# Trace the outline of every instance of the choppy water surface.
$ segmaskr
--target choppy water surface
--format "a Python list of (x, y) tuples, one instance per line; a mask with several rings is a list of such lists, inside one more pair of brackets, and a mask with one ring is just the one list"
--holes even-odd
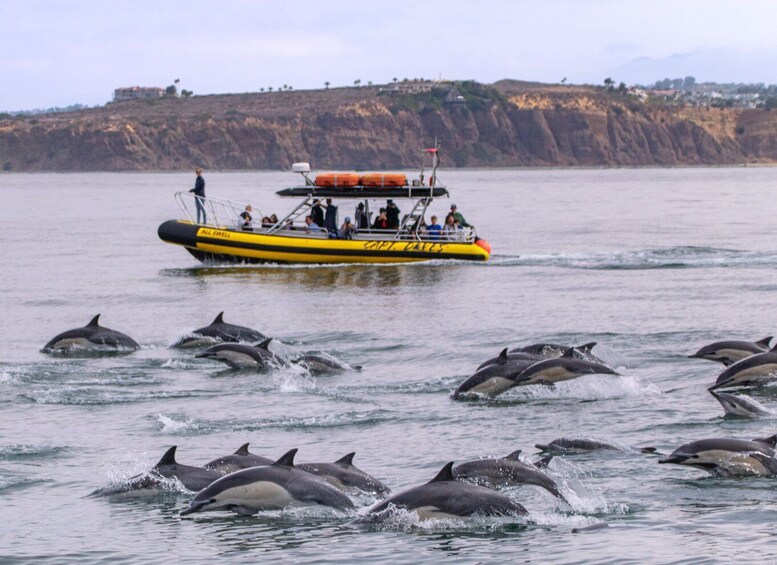
[[(258, 267), (201, 266), (184, 251), (157, 240), (157, 224), (179, 214), (171, 193), (193, 185), (189, 174), (0, 175), (3, 270), (0, 292), (4, 325), (0, 337), (0, 554), (5, 562), (187, 562), (289, 560), (297, 562), (456, 563), (519, 561), (556, 562), (684, 562), (775, 559), (773, 524), (777, 517), (774, 479), (715, 479), (700, 471), (656, 464), (658, 458), (629, 448), (650, 445), (665, 453), (684, 442), (705, 437), (761, 438), (776, 431), (773, 417), (750, 420), (724, 418), (722, 408), (706, 391), (722, 368), (685, 357), (703, 344), (729, 338), (755, 340), (777, 332), (774, 309), (777, 286), (773, 168), (651, 170), (449, 171), (441, 175), (459, 208), (495, 249), (486, 265), (432, 263), (408, 266)], [(202, 464), (249, 441), (253, 452), (273, 458), (296, 446), (299, 461), (331, 461), (356, 450), (356, 464), (398, 490), (430, 480), (446, 461), (505, 455), (519, 448), (531, 457), (535, 445), (561, 436), (591, 436), (619, 444), (624, 451), (555, 458), (549, 470), (571, 499), (568, 506), (534, 486), (511, 492), (529, 510), (529, 520), (470, 520), (422, 524), (404, 515), (383, 526), (360, 526), (349, 516), (305, 509), (240, 517), (222, 513), (178, 517), (194, 494), (174, 491), (154, 497), (85, 498), (89, 492), (150, 468), (172, 444), (181, 463)], [(584, 377), (555, 387), (518, 389), (490, 402), (453, 402), (451, 392), (485, 360), (503, 348), (543, 341), (576, 344), (597, 340), (596, 352), (623, 375)], [(208, 323), (223, 309), (227, 321), (255, 328), (300, 351), (327, 352), (364, 370), (316, 378), (296, 369), (257, 374), (233, 371), (168, 346), (185, 333)], [(143, 347), (131, 355), (99, 358), (51, 357), (38, 351), (56, 333), (85, 324), (98, 312), (103, 325), (131, 334)], [(266, 213), (284, 211), (291, 203), (272, 194), (295, 180), (287, 173), (206, 173), (208, 193), (254, 203)], [(768, 387), (753, 396), (777, 413), (777, 389)], [(610, 527), (572, 534), (573, 529), (602, 523)], [(442, 216), (450, 202), (438, 201), (433, 210)]]

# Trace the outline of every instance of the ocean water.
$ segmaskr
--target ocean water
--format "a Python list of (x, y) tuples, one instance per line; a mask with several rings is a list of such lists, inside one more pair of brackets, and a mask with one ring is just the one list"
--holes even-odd
[[(658, 456), (639, 453), (636, 447), (651, 446), (666, 454), (682, 443), (706, 437), (758, 438), (775, 432), (775, 418), (730, 419), (706, 391), (723, 367), (686, 357), (704, 344), (724, 339), (760, 339), (776, 332), (777, 246), (773, 203), (777, 173), (768, 167), (616, 170), (447, 170), (440, 174), (465, 217), (494, 248), (488, 264), (434, 262), (405, 266), (203, 266), (181, 248), (158, 241), (155, 230), (161, 221), (180, 216), (172, 193), (193, 187), (192, 174), (0, 174), (2, 264), (0, 358), (0, 562), (9, 563), (277, 562), (314, 563), (499, 563), (507, 561), (574, 563), (764, 562), (777, 558), (773, 524), (777, 518), (775, 478), (720, 479), (698, 470), (657, 464)], [(274, 458), (296, 446), (298, 462), (333, 461), (355, 450), (355, 464), (398, 491), (430, 480), (446, 462), (505, 455), (517, 449), (536, 458), (534, 445), (562, 436), (601, 438), (624, 448), (619, 451), (554, 458), (548, 471), (571, 500), (569, 505), (532, 486), (509, 491), (529, 510), (528, 518), (420, 522), (401, 512), (389, 524), (364, 526), (356, 520), (374, 500), (359, 500), (359, 511), (347, 515), (307, 508), (242, 517), (222, 512), (179, 517), (194, 495), (179, 487), (155, 496), (89, 498), (88, 493), (149, 469), (174, 444), (181, 464), (201, 465), (250, 441), (252, 452)], [(586, 376), (555, 386), (517, 389), (490, 401), (454, 402), (450, 393), (484, 361), (505, 348), (540, 342), (577, 344), (598, 341), (594, 351), (622, 374)], [(192, 329), (206, 325), (222, 310), (226, 321), (255, 328), (281, 341), (287, 350), (324, 352), (364, 369), (321, 378), (288, 368), (264, 374), (234, 371), (169, 346)], [(60, 331), (84, 325), (99, 312), (102, 324), (133, 336), (143, 347), (129, 356), (53, 357), (39, 349)], [(296, 182), (290, 173), (205, 173), (208, 194), (249, 202), (269, 215), (291, 207), (273, 192)], [(764, 387), (751, 395), (777, 414), (777, 388)], [(442, 216), (451, 203), (441, 199), (431, 209)]]

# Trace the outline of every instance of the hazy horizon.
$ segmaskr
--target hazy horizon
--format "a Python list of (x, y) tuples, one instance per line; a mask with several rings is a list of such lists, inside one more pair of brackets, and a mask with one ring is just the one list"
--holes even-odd
[(328, 3), (297, 0), (281, 3), (242, 0), (185, 2), (140, 0), (130, 3), (109, 3), (92, 0), (35, 0), (0, 3), (0, 48), (11, 55), (0, 60), (0, 80), (8, 87), (0, 91), (0, 111), (20, 111), (82, 104), (92, 106), (110, 102), (115, 88), (135, 85), (165, 87), (180, 79), (180, 87), (197, 95), (251, 92), (288, 85), (297, 90), (354, 85), (355, 80), (380, 84), (408, 78), (471, 80), (487, 83), (510, 79), (548, 83), (601, 84), (607, 76), (618, 82), (648, 84), (666, 78), (693, 76), (700, 82), (777, 84), (777, 37), (772, 28), (777, 4), (764, 0), (718, 1), (688, 0), (680, 3), (666, 0), (640, 5), (599, 0), (485, 1), (473, 6), (472, 2), (429, 0), (421, 4), (406, 0), (363, 2), (350, 0)]

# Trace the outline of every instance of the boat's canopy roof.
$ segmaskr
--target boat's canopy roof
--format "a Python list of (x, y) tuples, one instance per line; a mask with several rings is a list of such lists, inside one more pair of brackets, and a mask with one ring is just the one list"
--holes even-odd
[(309, 185), (288, 188), (275, 192), (280, 197), (307, 197), (311, 196), (329, 198), (350, 198), (354, 199), (377, 198), (408, 198), (415, 199), (429, 197), (437, 198), (449, 196), (447, 189), (443, 186), (428, 187), (420, 186), (409, 186), (388, 188), (360, 186), (344, 188), (336, 187), (323, 187)]

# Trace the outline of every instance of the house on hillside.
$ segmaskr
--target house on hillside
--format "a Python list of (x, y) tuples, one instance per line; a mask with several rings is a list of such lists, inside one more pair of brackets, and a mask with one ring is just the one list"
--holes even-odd
[(138, 99), (159, 98), (165, 96), (165, 89), (158, 87), (147, 87), (134, 86), (130, 87), (122, 87), (114, 90), (114, 95), (113, 102), (117, 102)]

